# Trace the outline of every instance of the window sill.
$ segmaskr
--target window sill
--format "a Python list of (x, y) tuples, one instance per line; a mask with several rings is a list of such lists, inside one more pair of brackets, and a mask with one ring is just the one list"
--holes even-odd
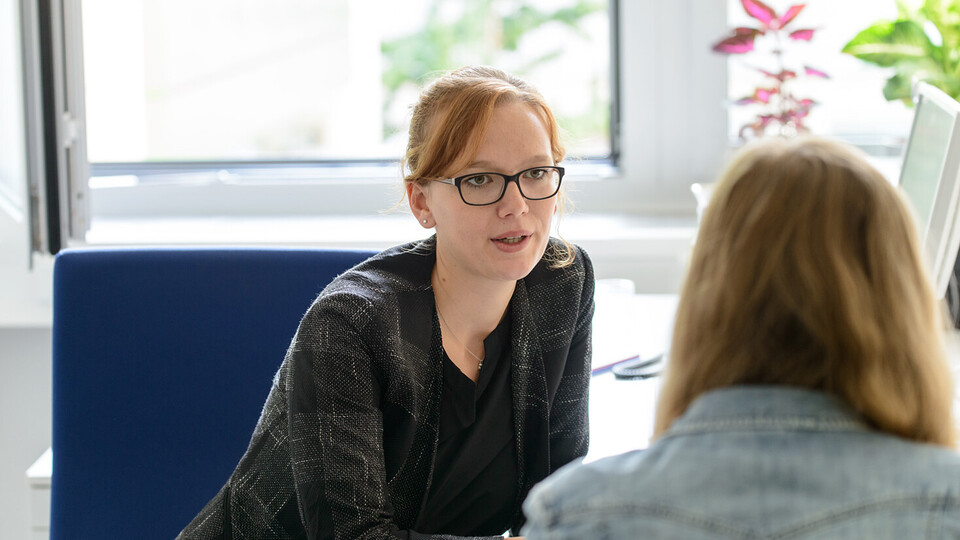
[[(103, 218), (95, 220), (86, 238), (86, 245), (110, 246), (131, 245), (277, 245), (382, 249), (428, 236), (433, 231), (423, 229), (406, 211), (389, 214), (334, 216), (290, 216), (175, 218)], [(566, 239), (583, 247), (593, 260), (598, 278), (625, 278), (634, 280), (638, 293), (676, 293), (696, 228), (693, 216), (642, 216), (626, 214), (573, 214), (562, 217), (558, 231)]]
[[(398, 244), (426, 237), (432, 231), (423, 230), (408, 213), (364, 216), (325, 216), (230, 218), (100, 219), (95, 221), (83, 245), (97, 246), (164, 245), (274, 245), (382, 249)], [(695, 219), (691, 216), (642, 216), (623, 214), (570, 214), (561, 219), (559, 230), (567, 240), (581, 246), (590, 254), (598, 279), (623, 278), (633, 281), (636, 293), (670, 294), (679, 290), (695, 231)], [(52, 320), (52, 289), (53, 257), (35, 256), (33, 269), (0, 268), (0, 273), (6, 286), (0, 288), (8, 297), (0, 305), (0, 328), (49, 328)]]

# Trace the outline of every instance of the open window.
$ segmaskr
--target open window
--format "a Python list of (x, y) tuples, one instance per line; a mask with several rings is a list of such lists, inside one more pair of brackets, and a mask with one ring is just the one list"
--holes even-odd
[[(579, 213), (622, 214), (637, 222), (649, 216), (694, 216), (690, 184), (712, 178), (727, 151), (726, 62), (708, 51), (712, 40), (726, 30), (726, 4), (686, 0), (670, 2), (620, 2), (616, 0), (495, 0), (394, 2), (375, 0), (276, 1), (26, 0), (20, 3), (35, 16), (35, 57), (28, 79), (40, 81), (25, 99), (33, 128), (28, 150), (37, 182), (40, 224), (47, 227), (47, 252), (75, 243), (104, 241), (98, 231), (125, 229), (124, 243), (170, 242), (169, 236), (137, 237), (141, 230), (166, 233), (176, 221), (181, 231), (219, 219), (230, 224), (283, 217), (375, 216), (398, 203), (403, 126), (390, 118), (404, 118), (419, 86), (433, 70), (470, 63), (494, 63), (537, 84), (569, 133), (566, 185)], [(294, 127), (280, 134), (239, 137), (240, 127), (269, 126), (291, 117)], [(296, 14), (291, 31), (258, 31), (259, 24), (288, 20)], [(500, 45), (475, 55), (460, 46), (472, 40), (485, 46), (492, 40)], [(210, 76), (186, 69), (191, 58), (215, 68)], [(341, 126), (377, 126), (377, 141)], [(309, 112), (288, 113), (287, 106), (306, 94)], [(160, 77), (149, 76), (145, 58), (164, 67)], [(97, 80), (107, 80), (108, 93), (91, 92)], [(347, 124), (321, 122), (318, 110)], [(191, 101), (203, 95), (214, 96), (208, 107)], [(229, 20), (240, 26), (233, 33), (217, 25)], [(346, 105), (366, 94), (369, 105)], [(93, 30), (93, 19), (102, 16), (109, 22)], [(284, 44), (268, 51), (260, 42)], [(277, 61), (281, 54), (293, 54), (294, 60)], [(151, 100), (165, 97), (170, 102), (161, 106)], [(339, 46), (327, 42), (341, 35)], [(332, 146), (313, 145), (323, 139)]]
[(217, 216), (373, 213), (395, 204), (395, 191), (370, 187), (397, 183), (409, 115), (420, 85), (438, 72), (469, 63), (495, 64), (534, 83), (548, 98), (568, 134), (569, 152), (585, 172), (616, 167), (618, 134), (615, 57), (616, 0), (514, 1), (469, 0), (464, 2), (368, 0), (278, 1), (192, 0), (35, 0), (22, 3), (27, 82), (36, 86), (26, 91), (30, 139), (39, 151), (31, 158), (37, 249), (54, 253), (71, 242), (80, 242), (99, 219), (120, 216)]

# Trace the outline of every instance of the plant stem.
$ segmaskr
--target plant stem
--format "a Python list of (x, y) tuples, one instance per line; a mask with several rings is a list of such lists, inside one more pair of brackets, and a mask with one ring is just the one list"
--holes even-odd
[(776, 46), (775, 45), (774, 54), (777, 60), (778, 66), (776, 81), (776, 93), (778, 101), (778, 118), (777, 116), (779, 135), (786, 136), (784, 121), (787, 105), (784, 93), (785, 78), (784, 74), (785, 70), (785, 65), (783, 59), (782, 34), (780, 30), (776, 30), (774, 34)]

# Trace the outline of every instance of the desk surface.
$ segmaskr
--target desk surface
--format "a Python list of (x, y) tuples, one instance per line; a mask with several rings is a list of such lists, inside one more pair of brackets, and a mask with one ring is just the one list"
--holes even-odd
[[(593, 333), (593, 364), (595, 368), (638, 354), (647, 359), (668, 349), (678, 299), (677, 295), (634, 295), (627, 284), (612, 280), (599, 280), (597, 291), (597, 305)], [(590, 390), (590, 416), (591, 442), (586, 462), (632, 450), (646, 448), (653, 433), (654, 414), (661, 378), (641, 380), (618, 380), (608, 372), (592, 378)], [(945, 334), (946, 352), (955, 384), (960, 388), (960, 330), (950, 329)], [(955, 392), (954, 405), (955, 420), (960, 428), (960, 392)]]
[[(630, 284), (614, 280), (600, 280), (597, 285), (596, 306), (593, 328), (593, 367), (597, 368), (637, 355), (648, 358), (664, 352), (668, 348), (677, 302), (677, 295), (634, 295)], [(659, 377), (645, 380), (617, 380), (610, 371), (592, 378), (590, 388), (590, 446), (586, 462), (647, 446), (653, 431), (653, 423)]]

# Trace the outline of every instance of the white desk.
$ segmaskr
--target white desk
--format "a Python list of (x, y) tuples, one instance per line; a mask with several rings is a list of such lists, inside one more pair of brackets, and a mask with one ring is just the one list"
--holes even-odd
[(49, 447), (31, 466), (26, 472), (28, 489), (29, 503), (31, 540), (47, 540), (49, 536), (50, 492), (52, 465), (52, 451)]
[[(668, 348), (677, 301), (676, 295), (634, 295), (627, 285), (601, 279), (598, 283), (593, 331), (593, 367), (599, 367), (636, 355), (646, 358), (660, 354)], [(588, 461), (646, 447), (653, 432), (653, 415), (660, 378), (640, 380), (617, 380), (610, 371), (592, 378), (590, 389), (590, 447), (586, 460)]]
[[(639, 354), (645, 357), (660, 353), (667, 346), (676, 304), (676, 295), (634, 295), (630, 281), (602, 280), (598, 282), (593, 334), (593, 363), (596, 368)], [(587, 460), (592, 460), (647, 446), (653, 427), (653, 411), (659, 378), (635, 381), (616, 380), (611, 372), (592, 378), (590, 394), (591, 443)], [(50, 495), (50, 480), (52, 468), (52, 453), (49, 448), (26, 472), (30, 501), (32, 540), (46, 539), (49, 535)]]

